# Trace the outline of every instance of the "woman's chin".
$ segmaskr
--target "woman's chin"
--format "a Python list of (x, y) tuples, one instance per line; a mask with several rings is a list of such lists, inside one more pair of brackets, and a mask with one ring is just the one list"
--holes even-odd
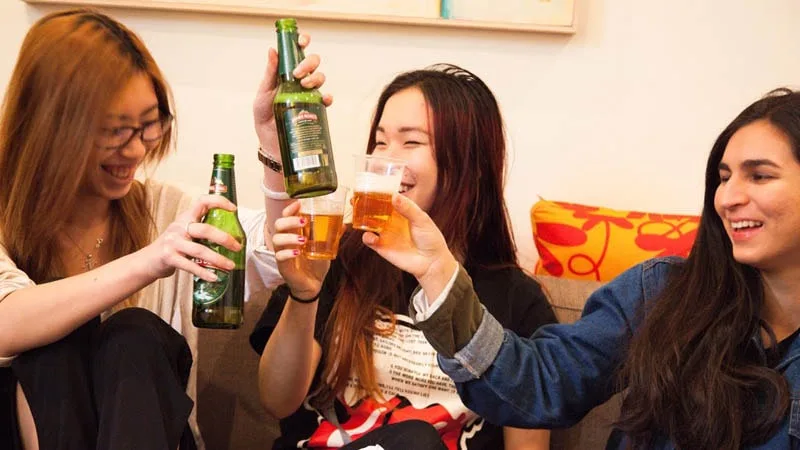
[(98, 190), (95, 195), (106, 199), (110, 201), (118, 200), (126, 196), (130, 192), (133, 182), (124, 185), (106, 186), (102, 189)]

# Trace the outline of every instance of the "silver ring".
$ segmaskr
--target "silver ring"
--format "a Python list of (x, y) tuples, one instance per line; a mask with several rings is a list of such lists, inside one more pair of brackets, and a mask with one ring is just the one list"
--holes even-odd
[(189, 231), (189, 226), (196, 222), (190, 221), (188, 221), (185, 226), (185, 234), (190, 237), (191, 237), (191, 235)]

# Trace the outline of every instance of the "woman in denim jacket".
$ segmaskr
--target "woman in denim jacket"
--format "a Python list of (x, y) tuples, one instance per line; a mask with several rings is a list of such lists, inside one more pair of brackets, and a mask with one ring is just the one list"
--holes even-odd
[(410, 219), (411, 237), (365, 234), (363, 241), (392, 263), (416, 276), (423, 291), (414, 297), (412, 314), (438, 353), (440, 366), (455, 380), (464, 402), (479, 414), (498, 424), (520, 427), (567, 427), (579, 421), (584, 415), (616, 393), (626, 389), (622, 413), (608, 448), (709, 449), (800, 449), (800, 342), (796, 338), (800, 324), (800, 93), (780, 88), (748, 107), (720, 134), (708, 158), (703, 212), (696, 241), (688, 259), (653, 259), (630, 269), (590, 296), (579, 322), (546, 326), (527, 339), (504, 330), (482, 307), (467, 276), (444, 245), (441, 235), (424, 213), (400, 196), (393, 199), (398, 212)]

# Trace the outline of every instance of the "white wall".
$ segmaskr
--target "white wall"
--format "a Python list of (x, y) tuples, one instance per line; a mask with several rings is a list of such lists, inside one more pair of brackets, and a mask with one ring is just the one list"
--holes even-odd
[[(524, 265), (530, 267), (535, 258), (528, 212), (537, 195), (550, 199), (662, 212), (697, 213), (700, 209), (705, 158), (716, 135), (744, 106), (777, 85), (800, 85), (800, 26), (800, 3), (795, 0), (750, 1), (746, 0), (578, 0), (578, 33), (572, 37), (547, 35), (311, 21), (300, 21), (301, 30), (313, 36), (312, 51), (323, 55), (323, 68), (328, 78), (325, 91), (335, 94), (335, 104), (329, 111), (335, 154), (344, 183), (350, 180), (349, 154), (363, 152), (372, 107), (382, 87), (398, 72), (437, 62), (455, 62), (477, 73), (494, 89), (506, 117), (512, 157), (507, 197)], [(121, 10), (109, 11), (142, 35), (166, 74), (175, 93), (180, 125), (178, 151), (160, 169), (157, 176), (201, 192), (207, 184), (213, 152), (232, 152), (240, 156), (237, 172), (240, 204), (257, 207), (261, 199), (257, 186), (261, 170), (255, 159), (256, 142), (250, 119), (251, 98), (263, 71), (266, 48), (275, 43), (273, 19)], [(27, 26), (51, 8), (34, 7), (16, 0), (3, 0), (0, 6), (0, 85), (5, 86)]]

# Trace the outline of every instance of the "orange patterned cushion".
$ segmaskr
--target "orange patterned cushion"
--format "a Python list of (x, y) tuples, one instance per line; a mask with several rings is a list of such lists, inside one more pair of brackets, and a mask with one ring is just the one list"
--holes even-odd
[(531, 208), (531, 219), (535, 243), (540, 257), (535, 270), (535, 274), (577, 279), (607, 281), (636, 264), (652, 257), (672, 255), (687, 256), (694, 242), (699, 222), (699, 216), (674, 215), (618, 210), (552, 201), (540, 200)]

